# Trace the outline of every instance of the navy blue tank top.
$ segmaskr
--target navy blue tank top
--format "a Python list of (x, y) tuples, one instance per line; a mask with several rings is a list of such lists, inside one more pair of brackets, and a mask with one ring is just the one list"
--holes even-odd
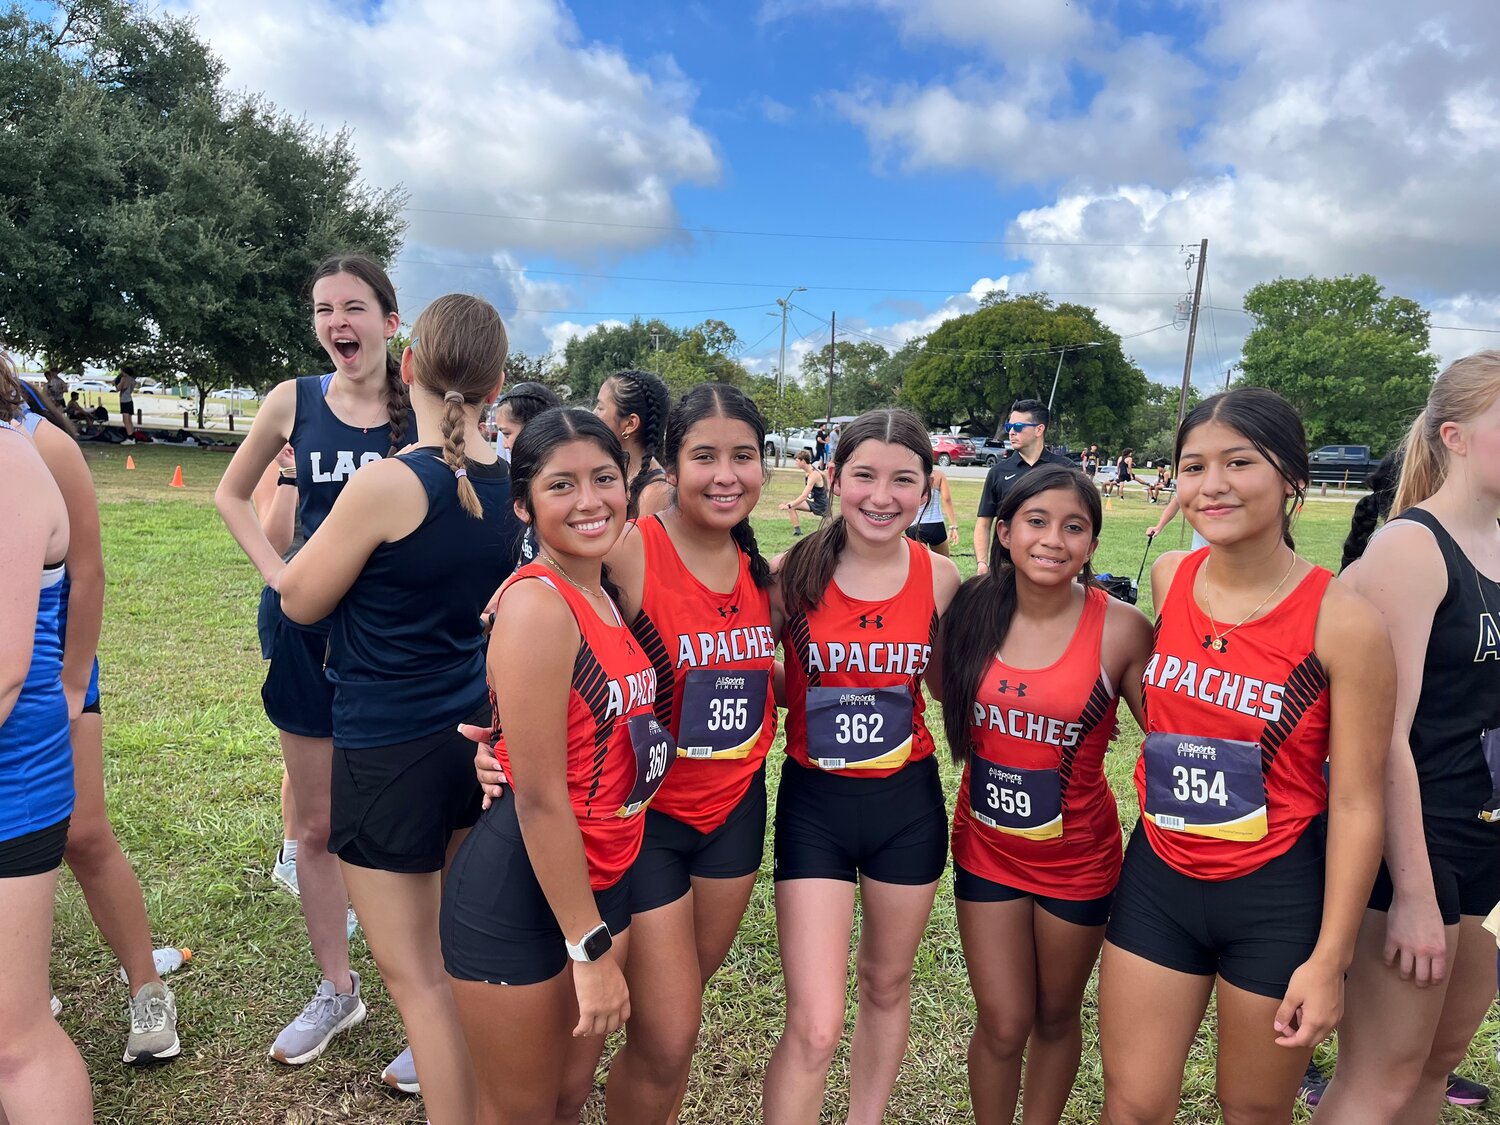
[(420, 479), (428, 498), (428, 513), (417, 529), (403, 539), (378, 546), (334, 613), (326, 675), (334, 685), (333, 740), (340, 748), (357, 749), (398, 744), (451, 728), (486, 703), (485, 643), (479, 615), (501, 582), (514, 571), (521, 527), (511, 505), (509, 471), (504, 460), (489, 466), (468, 462), (468, 474), (484, 509), (482, 520), (470, 516), (459, 503), (456, 478), (437, 449), (423, 447), (397, 457)]
[[(293, 447), (297, 472), (298, 520), (303, 536), (310, 537), (327, 517), (344, 485), (360, 466), (384, 458), (390, 447), (389, 426), (383, 425), (367, 429), (349, 425), (338, 418), (326, 403), (327, 388), (334, 376), (330, 374), (300, 377), (296, 380), (296, 407), (290, 442)], [(405, 434), (408, 441), (416, 441), (416, 429), (409, 424)]]
[(1479, 573), (1435, 515), (1413, 507), (1395, 518), (1419, 523), (1432, 533), (1443, 555), (1448, 586), (1434, 616), (1423, 667), (1423, 682), (1409, 737), (1418, 776), (1421, 805), (1430, 847), (1495, 847), (1500, 844), (1500, 825), (1479, 820), (1479, 812), (1491, 794), (1494, 783), (1483, 746), (1485, 732), (1500, 729), (1500, 585)]

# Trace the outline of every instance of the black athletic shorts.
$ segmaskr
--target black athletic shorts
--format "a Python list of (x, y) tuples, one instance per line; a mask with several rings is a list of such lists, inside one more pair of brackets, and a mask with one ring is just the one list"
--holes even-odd
[(1277, 1000), (1284, 996), (1291, 976), (1311, 955), (1321, 928), (1324, 892), (1324, 832), (1315, 820), (1290, 849), (1250, 874), (1221, 881), (1200, 880), (1183, 875), (1159, 858), (1138, 826), (1128, 844), (1106, 939), (1116, 946), (1172, 970), (1200, 976), (1217, 975), (1238, 988)]
[(641, 914), (679, 900), (690, 890), (692, 878), (735, 879), (758, 871), (762, 861), (767, 813), (764, 764), (756, 773), (744, 796), (718, 828), (706, 833), (652, 808), (648, 808), (642, 848), (630, 871), (632, 914)]
[(871, 779), (838, 775), (802, 766), (790, 757), (784, 759), (777, 801), (774, 846), (774, 879), (816, 878), (856, 881), (861, 874), (876, 881), (901, 885), (923, 885), (940, 879), (947, 861), (948, 823), (936, 760), (930, 756), (887, 777)]
[(1006, 902), (1026, 898), (1032, 898), (1038, 907), (1060, 919), (1075, 925), (1089, 927), (1103, 926), (1109, 919), (1115, 893), (1088, 900), (1070, 900), (1041, 895), (992, 881), (966, 869), (954, 859), (954, 897), (961, 901), (980, 903)]
[[(523, 986), (555, 978), (568, 964), (564, 937), (534, 873), (516, 817), (515, 801), (509, 790), (485, 812), (460, 847), (446, 878), (440, 920), (441, 944), (446, 971), (454, 979)], [(614, 886), (593, 893), (599, 913), (613, 936), (623, 933), (630, 924), (630, 875), (628, 871)]]
[[(1486, 917), (1500, 901), (1500, 844), (1482, 849), (1435, 846), (1429, 834), (1428, 853), (1439, 910), (1445, 925), (1458, 925), (1461, 916)], [(1394, 890), (1387, 865), (1382, 860), (1368, 904), (1371, 909), (1387, 913), (1392, 901)]]
[[(443, 870), (452, 833), (472, 827), (479, 818), (482, 796), (474, 766), (475, 745), (451, 728), (407, 742), (378, 748), (345, 749), (335, 745), (332, 760), (330, 851), (355, 866), (393, 872), (424, 873)], [(488, 705), (465, 721), (487, 727), (491, 721)]]
[(906, 536), (930, 547), (946, 542), (948, 535), (945, 521), (920, 523), (907, 528)]
[(70, 817), (65, 817), (54, 825), (0, 842), (0, 878), (17, 878), (46, 874), (59, 868), (63, 861), (69, 826)]
[(329, 635), (318, 630), (300, 627), (287, 620), (273, 591), (267, 591), (274, 600), (269, 607), (263, 594), (262, 615), (271, 616), (269, 622), (262, 618), (262, 649), (269, 652), (270, 662), (262, 690), (264, 710), (271, 723), (280, 731), (307, 738), (331, 738), (333, 733), (332, 716), (334, 689), (326, 676), (324, 664)]

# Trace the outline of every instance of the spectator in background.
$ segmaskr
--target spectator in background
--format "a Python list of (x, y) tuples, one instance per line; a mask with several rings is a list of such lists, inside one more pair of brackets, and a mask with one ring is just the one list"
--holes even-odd
[(1156, 479), (1151, 483), (1145, 486), (1149, 502), (1154, 504), (1159, 502), (1160, 495), (1165, 490), (1172, 490), (1173, 482), (1171, 468), (1166, 463), (1158, 468)]
[(830, 465), (835, 457), (840, 434), (840, 424), (834, 423), (829, 433), (826, 452), (827, 457), (827, 461)]
[(1046, 449), (1046, 430), (1050, 422), (1050, 411), (1037, 399), (1025, 399), (1015, 402), (1003, 430), (1012, 443), (1012, 449), (989, 469), (983, 486), (973, 538), (979, 575), (988, 573), (991, 554), (996, 548), (995, 517), (1006, 489), (1022, 474), (1038, 465), (1052, 463), (1074, 467), (1070, 458)]
[(45, 384), (47, 393), (54, 405), (61, 409), (67, 394), (67, 384), (56, 370), (48, 370), (45, 375)]
[(126, 437), (121, 444), (130, 445), (134, 444), (135, 436), (133, 393), (136, 381), (132, 370), (128, 367), (122, 367), (114, 382), (119, 394), (120, 408)]
[(815, 433), (815, 460), (820, 468), (826, 467), (829, 459), (828, 447), (829, 429), (826, 423), (819, 426)]
[(1081, 466), (1086, 475), (1092, 480), (1096, 477), (1099, 464), (1099, 453), (1097, 444), (1091, 444), (1081, 459)]
[(65, 414), (69, 420), (77, 422), (87, 422), (91, 420), (90, 414), (81, 403), (79, 392), (73, 391), (68, 396)]

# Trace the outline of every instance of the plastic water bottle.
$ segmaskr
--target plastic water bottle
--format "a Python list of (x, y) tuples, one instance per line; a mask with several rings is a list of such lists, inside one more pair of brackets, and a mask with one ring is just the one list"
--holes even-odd
[[(155, 969), (158, 975), (164, 976), (178, 969), (186, 962), (191, 960), (193, 955), (192, 950), (187, 948), (162, 947), (153, 950), (153, 958)], [(125, 970), (122, 965), (117, 974), (122, 981), (128, 983), (128, 978)]]

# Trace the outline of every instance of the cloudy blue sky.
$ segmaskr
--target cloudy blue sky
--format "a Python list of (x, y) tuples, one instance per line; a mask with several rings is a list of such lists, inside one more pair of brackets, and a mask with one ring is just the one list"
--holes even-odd
[(773, 368), (780, 324), (773, 302), (796, 285), (787, 363), (826, 340), (829, 313), (852, 332), (895, 344), (975, 305), (986, 289), (1044, 290), (1095, 305), (1154, 379), (1179, 379), (1186, 334), (1169, 323), (1190, 282), (1181, 246), (1209, 238), (1208, 290), (1194, 374), (1207, 387), (1235, 360), (1248, 321), (1235, 310), (1248, 286), (1278, 276), (1368, 271), (1433, 310), (1434, 348), (1447, 359), (1500, 342), (1500, 320), (1500, 233), (1492, 203), (1500, 176), (1500, 6), (1489, 0), (1415, 4), (1402, 0), (701, 0), (392, 0), (364, 6), (321, 0), (174, 0), (226, 61), (230, 86), (264, 92), (284, 109), (330, 129), (350, 127), (366, 179), (410, 192), (407, 242), (393, 270), (408, 318), (443, 291), (481, 292), (502, 308), (517, 348), (543, 353), (599, 322), (657, 315), (682, 325), (717, 316), (737, 329), (752, 368)]

